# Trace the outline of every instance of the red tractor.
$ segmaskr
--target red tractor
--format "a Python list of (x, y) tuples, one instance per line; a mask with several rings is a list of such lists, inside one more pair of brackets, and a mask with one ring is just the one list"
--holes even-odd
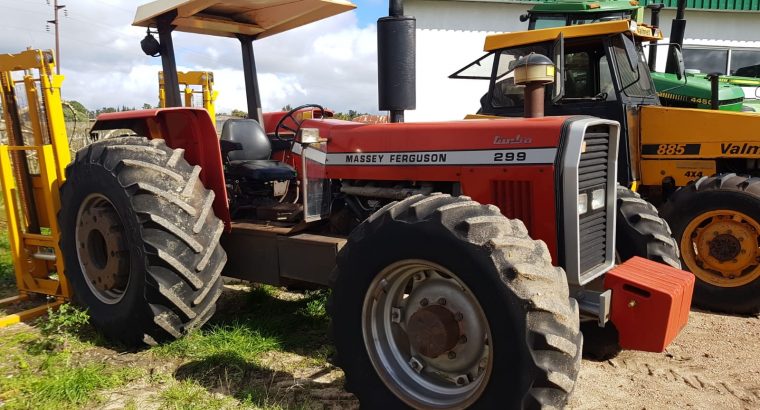
[[(172, 30), (237, 37), (242, 45), (250, 118), (226, 121), (219, 141), (208, 114), (202, 109), (172, 108), (100, 115), (92, 132), (122, 130), (125, 136), (103, 139), (77, 153), (61, 191), (61, 246), (76, 299), (89, 309), (94, 324), (109, 338), (128, 344), (154, 344), (180, 337), (210, 319), (222, 288), (221, 275), (275, 285), (307, 283), (331, 287), (330, 307), (337, 364), (345, 370), (347, 386), (367, 408), (502, 408), (563, 406), (574, 387), (581, 360), (580, 321), (616, 322), (622, 346), (661, 350), (684, 324), (691, 294), (688, 275), (667, 265), (637, 259), (616, 268), (616, 242), (631, 255), (660, 255), (678, 261), (676, 245), (655, 209), (634, 195), (618, 196), (616, 178), (619, 125), (615, 121), (577, 116), (403, 124), (403, 110), (414, 106), (414, 19), (403, 16), (399, 1), (391, 3), (391, 15), (378, 21), (381, 109), (390, 111), (394, 123), (370, 125), (325, 118), (302, 119), (298, 112), (324, 113), (322, 106), (299, 107), (281, 116), (270, 136), (263, 129), (252, 41), (354, 8), (342, 0), (258, 1), (158, 0), (140, 7), (134, 24), (150, 28), (142, 46), (148, 55), (161, 54), (169, 107), (180, 105), (171, 35)], [(651, 304), (664, 292), (674, 296), (658, 305)], [(149, 33), (155, 27), (160, 43)]]

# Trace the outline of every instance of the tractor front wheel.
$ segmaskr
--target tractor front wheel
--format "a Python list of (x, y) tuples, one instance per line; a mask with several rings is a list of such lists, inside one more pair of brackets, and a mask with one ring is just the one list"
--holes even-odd
[(189, 330), (206, 322), (214, 312), (216, 301), (221, 291), (220, 274), (227, 256), (218, 243), (224, 226), (211, 209), (214, 193), (205, 189), (198, 178), (200, 168), (191, 166), (183, 159), (182, 150), (172, 150), (161, 140), (149, 140), (138, 137), (122, 137), (99, 141), (78, 152), (75, 161), (66, 168), (67, 180), (61, 188), (62, 207), (58, 216), (61, 232), (60, 245), (65, 258), (66, 274), (73, 288), (75, 302), (87, 308), (93, 323), (108, 339), (127, 345), (153, 344), (180, 337)]
[(623, 262), (635, 256), (641, 257), (662, 263), (680, 269), (681, 267), (677, 242), (673, 238), (669, 225), (659, 214), (657, 209), (650, 203), (643, 199), (635, 192), (625, 187), (618, 185), (617, 190), (617, 205), (616, 248), (618, 258)]
[(576, 302), (568, 297), (568, 286), (563, 269), (554, 267), (545, 244), (530, 238), (522, 222), (507, 220), (496, 207), (481, 205), (467, 198), (436, 194), (429, 196), (418, 195), (384, 207), (355, 229), (339, 255), (329, 308), (336, 351), (335, 362), (345, 371), (346, 389), (356, 394), (363, 408), (520, 408), (563, 407), (573, 389), (580, 365), (582, 339)]
[(705, 177), (675, 192), (662, 208), (663, 216), (668, 220), (681, 247), (683, 265), (697, 277), (693, 301), (699, 306), (711, 310), (733, 313), (753, 314), (760, 311), (760, 178), (745, 177), (732, 174), (725, 174), (709, 177)]

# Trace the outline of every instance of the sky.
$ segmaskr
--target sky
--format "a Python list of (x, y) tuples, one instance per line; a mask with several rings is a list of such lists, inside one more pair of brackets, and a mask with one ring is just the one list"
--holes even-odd
[[(264, 111), (278, 110), (288, 104), (318, 103), (337, 111), (377, 112), (376, 20), (388, 12), (388, 0), (358, 0), (356, 10), (326, 19), (291, 31), (253, 42)], [(157, 73), (161, 68), (160, 58), (147, 57), (140, 49), (139, 42), (145, 35), (145, 29), (131, 26), (136, 8), (148, 0), (60, 0), (66, 7), (66, 14), (61, 16), (61, 71), (66, 78), (62, 87), (62, 98), (80, 102), (90, 109), (121, 106), (140, 107), (145, 103), (157, 105)], [(233, 109), (246, 109), (242, 63), (239, 42), (233, 39), (178, 33), (174, 33), (174, 41), (178, 70), (201, 70), (215, 72), (215, 88), (219, 93), (216, 112), (229, 112)], [(28, 47), (46, 49), (54, 48), (53, 26), (45, 23), (53, 18), (52, 9), (47, 0), (0, 0), (0, 54), (18, 53)]]

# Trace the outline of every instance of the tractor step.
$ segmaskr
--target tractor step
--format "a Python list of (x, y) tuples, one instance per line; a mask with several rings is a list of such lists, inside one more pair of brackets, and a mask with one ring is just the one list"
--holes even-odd
[(639, 257), (635, 257), (617, 266), (606, 274), (603, 287), (612, 290), (611, 319), (619, 333), (619, 343), (622, 348), (627, 349), (654, 352), (662, 352), (683, 328), (687, 324), (695, 279), (693, 274), (662, 264)]

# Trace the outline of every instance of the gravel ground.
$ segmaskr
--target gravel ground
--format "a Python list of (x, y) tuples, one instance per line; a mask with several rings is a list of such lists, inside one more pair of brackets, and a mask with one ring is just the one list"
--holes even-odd
[(731, 316), (704, 312), (692, 311), (687, 326), (663, 353), (624, 351), (614, 358), (606, 361), (597, 362), (584, 359), (576, 388), (569, 407), (579, 409), (620, 408), (635, 409), (760, 409), (760, 318)]

